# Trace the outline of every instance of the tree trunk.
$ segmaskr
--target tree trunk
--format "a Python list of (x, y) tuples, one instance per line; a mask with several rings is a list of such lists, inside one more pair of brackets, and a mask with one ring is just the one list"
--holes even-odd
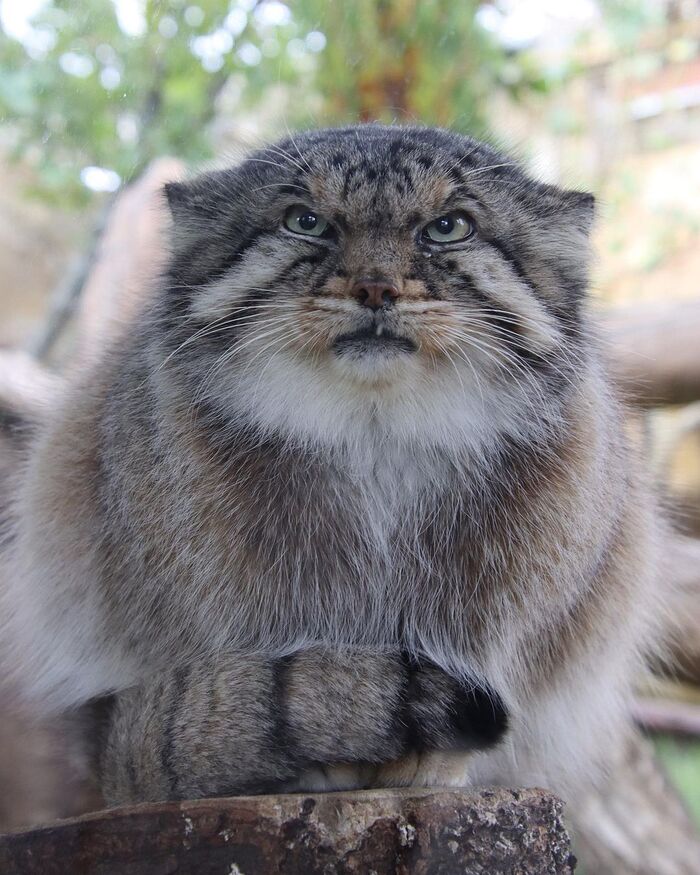
[(568, 835), (562, 821), (562, 803), (539, 790), (496, 790), (470, 793), (414, 790), (247, 797), (137, 806), (88, 815), (52, 826), (0, 838), (0, 871), (5, 875), (52, 875), (56, 873), (98, 873), (102, 875), (148, 875), (179, 873), (247, 875), (413, 875), (460, 873), (498, 875), (568, 875), (575, 870)]
[(608, 340), (608, 353), (613, 375), (632, 401), (644, 407), (687, 403), (700, 399), (700, 300), (694, 299), (681, 302), (659, 302), (607, 309), (599, 313), (599, 319)]

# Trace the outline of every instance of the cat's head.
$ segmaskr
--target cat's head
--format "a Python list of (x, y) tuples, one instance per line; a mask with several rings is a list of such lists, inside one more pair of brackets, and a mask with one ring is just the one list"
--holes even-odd
[(471, 138), (440, 130), (373, 125), (303, 133), (256, 152), (237, 166), (166, 187), (174, 228), (174, 249), (163, 312), (168, 352), (193, 375), (199, 399), (247, 412), (262, 426), (302, 433), (326, 430), (331, 438), (368, 414), (409, 435), (477, 422), (485, 429), (492, 420), (515, 417), (570, 384), (581, 349), (580, 307), (587, 280), (588, 233), (593, 213), (593, 197), (535, 182), (513, 161)]

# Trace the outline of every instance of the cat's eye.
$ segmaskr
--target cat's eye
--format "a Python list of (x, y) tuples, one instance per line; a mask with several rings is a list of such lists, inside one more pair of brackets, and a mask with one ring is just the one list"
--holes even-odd
[(328, 236), (332, 229), (330, 223), (318, 213), (311, 208), (301, 205), (296, 205), (289, 208), (286, 213), (284, 219), (284, 224), (287, 229), (295, 233), (308, 236), (319, 237)]
[(424, 227), (422, 233), (423, 239), (432, 243), (450, 243), (467, 239), (473, 232), (474, 226), (465, 213), (459, 211), (455, 211), (437, 218)]

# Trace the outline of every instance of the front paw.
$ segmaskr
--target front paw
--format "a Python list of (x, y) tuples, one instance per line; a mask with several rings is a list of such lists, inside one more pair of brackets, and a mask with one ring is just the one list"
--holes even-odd
[(378, 770), (374, 786), (385, 788), (409, 787), (438, 788), (463, 788), (469, 786), (469, 764), (471, 760), (471, 753), (459, 750), (431, 750), (421, 752), (413, 751), (398, 760), (382, 765)]
[(499, 695), (488, 686), (470, 681), (457, 680), (432, 663), (425, 661), (418, 661), (409, 657), (406, 661), (408, 674), (408, 681), (405, 703), (405, 721), (409, 737), (408, 746), (419, 751), (442, 750), (468, 751), (493, 747), (503, 738), (508, 728), (508, 713)]

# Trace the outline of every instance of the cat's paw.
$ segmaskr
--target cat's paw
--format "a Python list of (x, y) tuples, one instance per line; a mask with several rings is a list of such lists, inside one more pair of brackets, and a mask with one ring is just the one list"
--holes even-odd
[(433, 750), (420, 753), (413, 751), (398, 760), (382, 765), (378, 770), (373, 787), (426, 787), (430, 788), (447, 787), (466, 787), (470, 784), (468, 771), (471, 754), (464, 751), (452, 751)]

